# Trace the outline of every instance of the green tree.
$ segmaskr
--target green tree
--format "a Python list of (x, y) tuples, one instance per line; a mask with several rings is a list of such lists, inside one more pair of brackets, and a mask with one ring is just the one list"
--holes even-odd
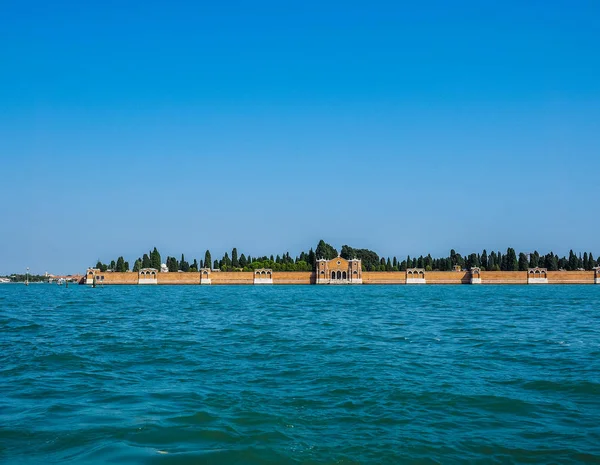
[(506, 266), (506, 270), (509, 271), (517, 271), (519, 268), (517, 256), (515, 250), (512, 248), (508, 248), (507, 251), (505, 260)]
[(540, 262), (540, 256), (536, 249), (530, 256), (529, 267), (531, 268), (535, 268), (539, 266)]
[(206, 268), (210, 268), (211, 266), (212, 261), (211, 254), (209, 250), (206, 250), (205, 254), (204, 263), (204, 264)]
[(142, 261), (138, 258), (134, 263), (133, 272), (139, 272), (139, 271), (142, 267)]
[(232, 264), (230, 265), (234, 268), (239, 268), (240, 266), (240, 264), (238, 258), (238, 253), (237, 248), (233, 248), (232, 252), (231, 261)]
[(337, 250), (330, 245), (324, 242), (324, 240), (320, 240), (317, 247), (315, 254), (317, 259), (323, 259), (330, 260), (336, 258), (338, 254)]
[(529, 267), (529, 262), (528, 262), (526, 254), (525, 254), (521, 252), (519, 255), (518, 264), (518, 270), (521, 271), (526, 271)]
[(179, 269), (179, 263), (175, 257), (168, 257), (167, 260), (166, 264), (169, 271), (170, 272), (177, 272)]
[(179, 266), (182, 272), (189, 272), (190, 268), (189, 262), (186, 261), (184, 257), (184, 254), (182, 254)]
[(151, 266), (151, 262), (149, 257), (148, 254), (144, 254), (142, 260), (142, 268), (150, 268)]
[(576, 270), (577, 268), (578, 262), (577, 257), (573, 251), (574, 250), (570, 250), (569, 255), (568, 264), (569, 270)]
[(123, 257), (121, 255), (117, 260), (115, 269), (116, 269), (117, 272), (125, 272), (125, 262)]
[(160, 270), (161, 266), (161, 257), (156, 247), (155, 246), (153, 250), (150, 254), (150, 267), (155, 269)]
[(248, 262), (244, 254), (242, 253), (239, 259), (239, 267), (244, 268), (247, 266)]
[(308, 259), (307, 263), (311, 266), (311, 269), (316, 269), (316, 255), (312, 248), (311, 248), (308, 254)]

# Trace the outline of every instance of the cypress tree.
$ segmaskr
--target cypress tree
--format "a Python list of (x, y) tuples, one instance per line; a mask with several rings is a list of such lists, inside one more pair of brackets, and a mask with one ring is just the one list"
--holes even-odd
[(151, 266), (151, 262), (149, 257), (148, 254), (144, 254), (142, 260), (142, 268), (150, 268)]
[(307, 261), (308, 263), (311, 267), (314, 270), (316, 266), (316, 255), (312, 248), (311, 248), (308, 254), (308, 259)]
[(212, 261), (211, 254), (209, 250), (206, 250), (205, 255), (204, 261), (205, 267), (210, 268)]
[(530, 254), (530, 260), (529, 267), (534, 268), (538, 267), (540, 262), (540, 256), (537, 250), (532, 253), (534, 254)]
[(239, 259), (239, 265), (241, 268), (245, 268), (247, 265), (247, 260), (244, 254), (242, 253)]
[(134, 263), (133, 272), (139, 272), (139, 271), (142, 267), (142, 261), (138, 258)]
[(217, 260), (214, 260), (213, 267), (214, 270), (219, 269), (219, 264)]
[(184, 257), (184, 254), (182, 254), (181, 259), (179, 266), (179, 270), (180, 268), (182, 272), (189, 272), (190, 268), (189, 262), (186, 261)]
[(117, 259), (116, 266), (116, 271), (119, 272), (125, 272), (125, 262), (123, 257), (121, 256)]
[(525, 254), (521, 252), (519, 255), (518, 266), (518, 270), (521, 271), (527, 271), (528, 267), (529, 267), (529, 263)]
[(484, 249), (481, 255), (481, 260), (480, 258), (481, 263), (481, 267), (484, 269), (488, 269), (488, 257), (486, 249)]
[(238, 258), (238, 253), (237, 248), (233, 248), (232, 253), (231, 260), (233, 269), (234, 268), (239, 268), (240, 266), (240, 264)]
[(151, 251), (150, 260), (150, 267), (155, 269), (160, 270), (161, 266), (161, 257), (156, 247), (155, 246), (152, 252)]
[(573, 250), (570, 250), (569, 255), (568, 264), (569, 270), (575, 270), (577, 267), (578, 262), (577, 257), (574, 253)]

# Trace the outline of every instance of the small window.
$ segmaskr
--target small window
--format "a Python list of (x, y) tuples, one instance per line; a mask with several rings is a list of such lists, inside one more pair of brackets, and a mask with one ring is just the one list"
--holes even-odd
[(341, 265), (341, 261), (337, 261), (337, 265)]

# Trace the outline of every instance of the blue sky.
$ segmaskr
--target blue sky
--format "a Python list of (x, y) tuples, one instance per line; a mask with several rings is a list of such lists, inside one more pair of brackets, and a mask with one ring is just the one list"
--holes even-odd
[(343, 244), (372, 248), (382, 255), (446, 255), (451, 247), (460, 252), (507, 249), (568, 252), (569, 248), (600, 254), (598, 199), (600, 123), (600, 3), (596, 1), (458, 2), (210, 2), (46, 2), (8, 1), (0, 3), (0, 198), (0, 275), (31, 267), (34, 272), (82, 272), (99, 258), (105, 262), (122, 255), (131, 262), (156, 245), (162, 254), (201, 258), (208, 247), (215, 258), (233, 247), (253, 255), (309, 250), (321, 237), (339, 248)]

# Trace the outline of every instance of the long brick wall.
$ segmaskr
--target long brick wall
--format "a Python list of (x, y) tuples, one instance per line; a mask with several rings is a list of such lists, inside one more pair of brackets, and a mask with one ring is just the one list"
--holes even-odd
[[(547, 271), (548, 284), (595, 284), (595, 271)], [(509, 272), (497, 271), (481, 271), (481, 284), (528, 284), (528, 273), (524, 271)], [(425, 273), (426, 284), (470, 284), (470, 273), (463, 271), (431, 271)], [(252, 285), (254, 281), (254, 274), (250, 272), (211, 272), (212, 285), (226, 285), (237, 284)], [(200, 285), (200, 272), (172, 273), (157, 273), (157, 285)], [(406, 284), (406, 272), (362, 272), (363, 284)], [(138, 272), (106, 272), (98, 274), (97, 285), (138, 285)], [(314, 284), (316, 280), (314, 272), (273, 272), (273, 284)]]
[(560, 284), (594, 284), (595, 272), (593, 271), (571, 271), (567, 272), (555, 271), (548, 271), (547, 275), (549, 283)]
[(433, 271), (431, 272), (425, 272), (425, 279), (428, 284), (470, 284), (470, 273), (466, 271)]
[(481, 271), (481, 276), (482, 284), (527, 284), (528, 275), (527, 271), (517, 271), (513, 272), (507, 271)]
[[(253, 284), (254, 280), (254, 272), (212, 272), (211, 275), (212, 285), (226, 284)], [(160, 278), (159, 281), (160, 284)]]
[(316, 274), (313, 272), (273, 272), (273, 284), (314, 284), (316, 281)]
[(362, 273), (363, 284), (405, 284), (406, 276), (406, 272), (366, 272), (366, 271)]

